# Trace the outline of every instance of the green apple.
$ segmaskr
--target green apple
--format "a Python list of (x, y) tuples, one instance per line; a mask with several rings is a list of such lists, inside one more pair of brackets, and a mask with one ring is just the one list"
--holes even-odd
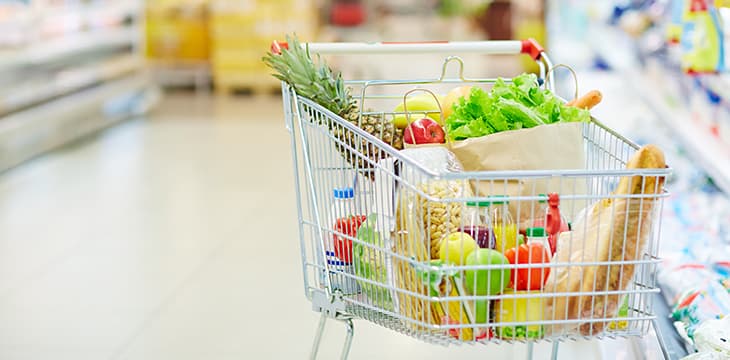
[(479, 248), (475, 239), (468, 234), (463, 232), (455, 232), (448, 235), (441, 241), (439, 249), (439, 258), (445, 263), (449, 263), (457, 265), (463, 265), (469, 254)]
[[(484, 269), (477, 270), (473, 269), (465, 271), (465, 287), (467, 291), (474, 295), (495, 295), (501, 293), (508, 285), (510, 281), (510, 269), (496, 269), (492, 270)], [(466, 261), (466, 265), (496, 265), (509, 264), (508, 260), (503, 254), (498, 251), (490, 249), (477, 249), (467, 256)]]

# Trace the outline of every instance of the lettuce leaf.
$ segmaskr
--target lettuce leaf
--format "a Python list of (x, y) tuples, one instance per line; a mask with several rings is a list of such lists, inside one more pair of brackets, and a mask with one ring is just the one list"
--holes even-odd
[(498, 78), (489, 93), (478, 87), (473, 87), (467, 98), (461, 98), (458, 103), (453, 105), (453, 112), (450, 117), (446, 119), (445, 128), (448, 135), (452, 140), (461, 140), (473, 137), (478, 137), (504, 131), (513, 130), (561, 122), (590, 122), (590, 113), (586, 110), (566, 106), (555, 95), (548, 91), (540, 88), (537, 77), (533, 74), (523, 74), (513, 78), (511, 82)]

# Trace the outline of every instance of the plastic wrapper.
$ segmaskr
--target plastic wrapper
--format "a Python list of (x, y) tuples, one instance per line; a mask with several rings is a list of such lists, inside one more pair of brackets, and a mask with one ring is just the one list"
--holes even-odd
[[(423, 177), (418, 170), (407, 164), (401, 164), (400, 173), (404, 183), (398, 184), (394, 246), (393, 270), (397, 293), (395, 297), (397, 311), (409, 319), (437, 325), (443, 324), (448, 314), (454, 312), (461, 304), (456, 304), (457, 308), (449, 305), (445, 309), (442, 303), (430, 302), (398, 290), (406, 290), (427, 296), (432, 292), (428, 281), (424, 281), (423, 273), (428, 271), (430, 259), (439, 259), (438, 251), (440, 240), (451, 232), (457, 231), (461, 221), (461, 203), (442, 202), (437, 200), (431, 201), (420, 194), (422, 193), (437, 199), (450, 199), (470, 196), (472, 192), (468, 182), (441, 180), (418, 181)], [(461, 171), (461, 165), (449, 150), (442, 147), (425, 147), (403, 150), (404, 154), (431, 171), (440, 173)], [(445, 290), (443, 296), (451, 295), (451, 290)], [(471, 333), (464, 333), (459, 336), (473, 337)], [(456, 316), (452, 321), (464, 320)], [(422, 327), (412, 325), (417, 329)]]
[[(555, 267), (544, 286), (544, 291), (559, 293), (569, 292), (576, 295), (550, 297), (546, 300), (545, 317), (550, 320), (586, 320), (582, 322), (573, 322), (565, 324), (557, 324), (547, 327), (548, 334), (573, 333), (577, 331), (583, 335), (595, 335), (603, 331), (608, 322), (603, 321), (591, 321), (595, 319), (615, 318), (618, 314), (621, 299), (619, 295), (588, 295), (593, 292), (623, 290), (627, 288), (635, 273), (635, 264), (620, 262), (637, 260), (642, 253), (652, 227), (651, 222), (655, 199), (632, 199), (620, 198), (602, 200), (592, 206), (574, 222), (571, 232), (561, 234), (553, 262), (566, 263), (571, 265)], [(585, 265), (594, 262), (611, 262), (611, 265)]]
[[(442, 146), (435, 146), (431, 147), (425, 147), (405, 149), (399, 152), (423, 167), (429, 170), (437, 173), (458, 172), (463, 171), (463, 166), (452, 152)], [(404, 167), (401, 175), (406, 181), (415, 179), (417, 176), (417, 170), (411, 167)]]
[[(463, 204), (456, 202), (431, 201), (415, 192), (411, 192), (411, 197), (419, 205), (419, 212), (413, 215), (420, 217), (429, 240), (426, 244), (431, 259), (439, 259), (439, 246), (442, 239), (449, 234), (457, 231), (462, 223), (461, 218)], [(474, 195), (468, 182), (464, 181), (435, 180), (418, 183), (419, 177), (415, 174), (417, 170), (409, 166), (402, 166), (401, 175), (407, 183), (412, 185), (429, 197), (439, 199), (456, 199)], [(447, 149), (443, 147), (424, 147), (426, 148), (408, 149), (401, 151), (426, 168), (437, 173), (458, 172), (462, 171), (462, 166), (453, 154)], [(409, 193), (409, 190), (402, 190)]]
[[(383, 285), (377, 285), (369, 282), (358, 280), (361, 290), (370, 301), (370, 303), (379, 308), (390, 310), (393, 308), (391, 295), (386, 285), (388, 282), (390, 271), (390, 260), (385, 249), (386, 245), (386, 238), (382, 236), (377, 224), (378, 214), (370, 214), (357, 231), (357, 239), (361, 242), (353, 242), (353, 263), (354, 273), (360, 278), (364, 278)], [(372, 245), (373, 247), (365, 246), (364, 244)]]
[(689, 263), (669, 268), (663, 268), (658, 275), (659, 280), (662, 285), (664, 296), (672, 307), (671, 315), (679, 332), (690, 341), (695, 338), (695, 333), (704, 322), (730, 314), (730, 283), (725, 273), (727, 269), (725, 263), (718, 263), (713, 266), (707, 266), (695, 263)]
[(708, 320), (698, 327), (694, 339), (695, 346), (698, 352), (685, 357), (684, 360), (717, 360), (730, 358), (730, 315), (720, 319)]

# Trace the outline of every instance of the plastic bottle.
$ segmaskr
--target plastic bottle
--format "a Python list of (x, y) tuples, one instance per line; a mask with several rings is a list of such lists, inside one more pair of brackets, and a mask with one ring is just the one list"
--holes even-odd
[(496, 245), (495, 237), (490, 228), (492, 226), (489, 213), (489, 202), (466, 202), (467, 207), (466, 207), (462, 216), (464, 224), (459, 230), (470, 235), (476, 240), (479, 247), (484, 248), (494, 249)]
[(558, 193), (550, 193), (548, 196), (548, 207), (545, 219), (545, 229), (548, 236), (549, 246), (552, 255), (554, 255), (557, 249), (557, 242), (561, 232), (569, 231), (570, 227), (566, 219), (562, 215), (559, 208), (560, 200)]
[(690, 4), (688, 13), (686, 13), (681, 39), (682, 49), (681, 66), (684, 71), (688, 73), (715, 73), (722, 70), (724, 65), (724, 45), (723, 32), (719, 20), (717, 11), (713, 5), (708, 3), (708, 0), (689, 0)]
[(550, 249), (551, 247), (549, 242), (549, 238), (545, 230), (545, 228), (541, 227), (532, 227), (526, 229), (526, 235), (527, 239), (526, 241), (528, 244), (534, 242), (542, 244), (546, 249)]
[(503, 253), (507, 250), (512, 248), (518, 245), (517, 230), (517, 226), (514, 222), (510, 212), (509, 211), (509, 202), (506, 200), (492, 200), (487, 203), (489, 207), (489, 212), (491, 220), (492, 228), (495, 238), (495, 249)]
[[(358, 227), (365, 219), (355, 201), (355, 190), (351, 187), (333, 189), (333, 197), (324, 230), (325, 250), (326, 254), (321, 254), (318, 248), (318, 253), (320, 264), (326, 263), (329, 273), (330, 284), (333, 291), (338, 290), (349, 293), (359, 288), (353, 278), (347, 277), (343, 273), (352, 274), (352, 240), (341, 234), (355, 237)], [(326, 284), (324, 277), (328, 274), (324, 270), (320, 275), (322, 284)]]
[(339, 259), (347, 263), (352, 262), (352, 241), (337, 233), (341, 233), (354, 237), (359, 226), (365, 219), (365, 214), (360, 210), (355, 201), (355, 193), (354, 189), (350, 187), (338, 188), (333, 190), (333, 200), (331, 206), (329, 227), (328, 230), (333, 232), (332, 239), (332, 246), (327, 248), (332, 250)]

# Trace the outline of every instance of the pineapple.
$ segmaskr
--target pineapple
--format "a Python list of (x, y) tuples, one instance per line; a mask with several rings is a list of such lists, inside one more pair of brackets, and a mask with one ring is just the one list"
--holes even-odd
[[(310, 99), (370, 134), (397, 149), (403, 149), (403, 130), (395, 127), (390, 121), (385, 121), (381, 116), (365, 115), (360, 116), (360, 109), (356, 100), (350, 95), (350, 89), (345, 87), (341, 74), (334, 74), (324, 61), (318, 57), (316, 63), (312, 58), (307, 49), (303, 48), (296, 37), (287, 36), (288, 49), (282, 49), (281, 54), (268, 53), (262, 60), (276, 72), (272, 75), (287, 83), (295, 90), (297, 94)], [(370, 170), (373, 164), (385, 157), (385, 153), (363, 138), (358, 139), (357, 134), (342, 126), (338, 126), (334, 123), (329, 123), (329, 129), (340, 142), (336, 143), (336, 147), (348, 163), (372, 179), (374, 174)], [(357, 155), (357, 152), (366, 156), (369, 160)]]

